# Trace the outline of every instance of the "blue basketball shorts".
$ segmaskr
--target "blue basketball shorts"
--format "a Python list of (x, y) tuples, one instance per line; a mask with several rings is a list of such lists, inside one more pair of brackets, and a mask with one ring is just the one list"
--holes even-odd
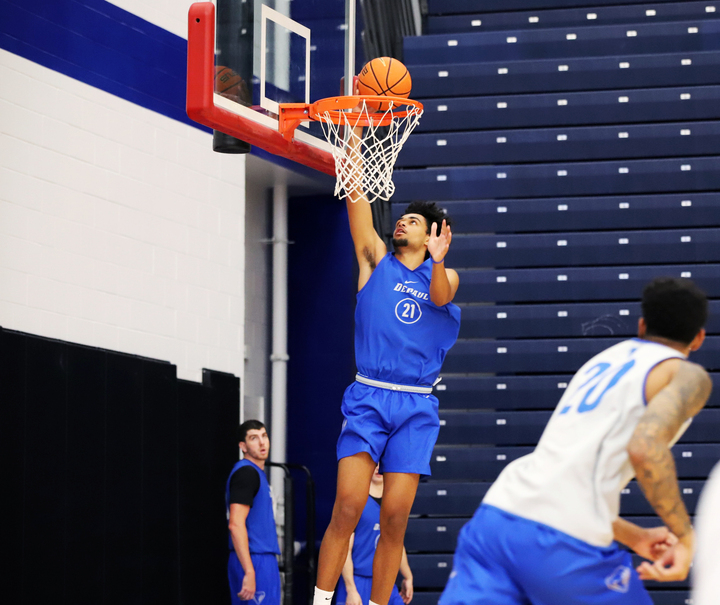
[[(372, 577), (364, 576), (354, 575), (355, 584), (362, 601), (363, 605), (368, 605), (371, 595), (372, 581)], [(344, 581), (341, 576), (336, 593), (336, 605), (345, 605), (347, 592)], [(396, 586), (393, 586), (393, 588), (388, 605), (405, 605)]]
[(240, 600), (238, 594), (242, 588), (242, 584), (245, 574), (236, 553), (232, 550), (229, 555), (228, 568), (228, 574), (232, 605), (248, 604), (257, 605), (280, 605), (281, 599), (281, 585), (277, 557), (273, 554), (250, 554), (256, 577), (256, 591), (253, 599), (248, 601)]
[(439, 430), (438, 401), (433, 395), (393, 391), (355, 382), (346, 389), (343, 397), (342, 410), (345, 419), (337, 445), (337, 460), (367, 451), (375, 462), (379, 462), (381, 472), (415, 473), (430, 475), (430, 461)]
[(462, 528), (454, 557), (453, 570), (438, 605), (652, 605), (652, 601), (633, 567), (631, 555), (614, 544), (606, 548), (596, 547), (549, 527), (505, 512), (489, 505), (481, 505), (470, 522)]

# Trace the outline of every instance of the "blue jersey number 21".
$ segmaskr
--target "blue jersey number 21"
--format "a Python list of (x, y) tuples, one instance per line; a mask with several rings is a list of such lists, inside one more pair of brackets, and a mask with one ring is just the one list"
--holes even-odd
[[(565, 414), (571, 410), (578, 398), (582, 398), (577, 407), (577, 413), (582, 413), (590, 411), (596, 408), (600, 403), (605, 394), (616, 385), (619, 381), (635, 364), (635, 360), (630, 360), (620, 367), (614, 366), (605, 362), (601, 362), (588, 369), (585, 374), (592, 374), (577, 390), (572, 402), (561, 410), (559, 414)], [(599, 385), (612, 373), (612, 377), (607, 383), (603, 390), (596, 395), (595, 392)]]

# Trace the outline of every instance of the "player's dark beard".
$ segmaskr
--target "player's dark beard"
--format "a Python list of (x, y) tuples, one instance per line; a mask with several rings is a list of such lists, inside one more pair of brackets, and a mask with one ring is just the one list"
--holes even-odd
[(393, 238), (392, 243), (395, 250), (396, 250), (401, 247), (407, 247), (409, 243), (407, 238)]

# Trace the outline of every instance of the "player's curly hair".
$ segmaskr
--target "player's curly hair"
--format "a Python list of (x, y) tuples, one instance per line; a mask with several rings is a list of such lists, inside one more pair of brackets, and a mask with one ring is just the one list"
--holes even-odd
[(438, 234), (443, 220), (445, 220), (447, 225), (451, 227), (452, 221), (445, 209), (438, 207), (435, 202), (413, 201), (408, 205), (403, 214), (419, 214), (425, 218), (427, 225), (427, 233), (430, 234), (432, 224), (437, 223), (437, 232)]
[(238, 438), (238, 442), (245, 442), (246, 437), (249, 430), (259, 430), (263, 428), (266, 428), (265, 424), (258, 420), (251, 419), (241, 424), (238, 428), (237, 434)]
[(667, 339), (687, 345), (691, 342), (704, 326), (708, 316), (708, 301), (705, 293), (690, 280), (681, 278), (661, 277), (655, 279), (645, 287), (642, 300), (642, 312), (647, 328), (646, 332), (647, 336), (655, 336)]

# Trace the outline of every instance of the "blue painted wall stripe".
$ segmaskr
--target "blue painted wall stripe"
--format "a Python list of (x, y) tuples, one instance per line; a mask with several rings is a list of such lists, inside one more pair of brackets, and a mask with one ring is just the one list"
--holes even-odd
[(0, 0), (0, 47), (15, 54), (144, 107), (184, 123), (211, 132), (187, 118), (185, 108), (187, 45), (186, 40), (146, 21), (103, 0)]
[[(187, 45), (186, 40), (104, 0), (0, 0), (0, 48), (153, 111), (207, 132), (213, 131), (189, 119), (185, 110), (186, 93)], [(333, 185), (330, 178), (300, 164), (253, 147), (252, 154), (314, 179), (326, 180), (329, 188)]]

